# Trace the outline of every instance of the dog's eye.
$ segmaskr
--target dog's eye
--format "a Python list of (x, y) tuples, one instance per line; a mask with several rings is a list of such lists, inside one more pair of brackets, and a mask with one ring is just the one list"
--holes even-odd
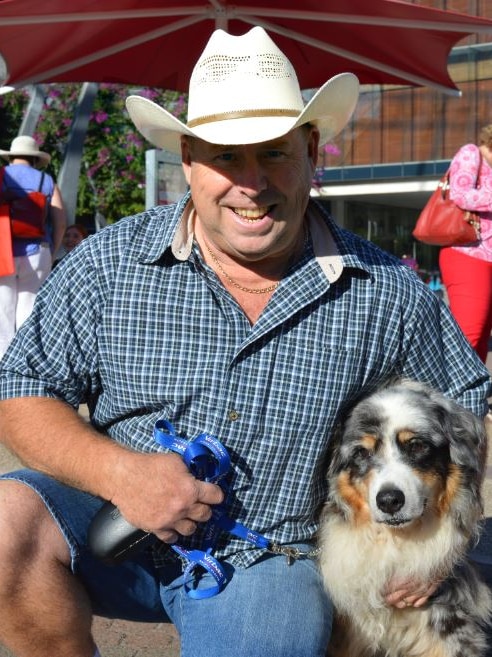
[(352, 455), (353, 460), (358, 462), (365, 461), (369, 459), (371, 454), (369, 450), (361, 446), (355, 448)]
[(404, 448), (407, 453), (411, 456), (415, 458), (423, 457), (429, 454), (430, 450), (430, 445), (424, 440), (420, 438), (414, 438), (404, 444)]

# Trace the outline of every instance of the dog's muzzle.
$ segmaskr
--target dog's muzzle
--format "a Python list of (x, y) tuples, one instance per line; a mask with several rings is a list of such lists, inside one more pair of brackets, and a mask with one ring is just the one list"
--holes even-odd
[(399, 488), (383, 488), (376, 494), (376, 503), (379, 509), (385, 513), (392, 515), (401, 510), (405, 503), (405, 495)]

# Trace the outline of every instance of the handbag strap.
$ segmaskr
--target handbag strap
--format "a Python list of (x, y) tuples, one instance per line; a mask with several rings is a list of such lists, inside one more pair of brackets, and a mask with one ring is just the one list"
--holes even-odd
[(41, 172), (41, 176), (38, 188), (38, 192), (40, 192), (42, 191), (43, 183), (44, 185), (45, 171)]
[(477, 190), (478, 186), (479, 188), (481, 170), (483, 157), (481, 151), (479, 147), (477, 147), (479, 155), (479, 162), (476, 177), (474, 186)]
[[(450, 180), (451, 164), (441, 180), (438, 186), (442, 188), (443, 197), (445, 192), (450, 186)], [(479, 161), (475, 179), (474, 188), (478, 189), (480, 182), (481, 169), (483, 158), (482, 154), (479, 147), (477, 147), (478, 152), (479, 156)]]
[[(3, 167), (0, 167), (0, 196), (1, 194), (4, 182), (4, 178), (5, 166), (1, 166)], [(38, 192), (42, 192), (45, 176), (45, 172), (43, 171), (42, 170), (38, 186)], [(5, 182), (5, 187), (8, 191), (7, 185)]]

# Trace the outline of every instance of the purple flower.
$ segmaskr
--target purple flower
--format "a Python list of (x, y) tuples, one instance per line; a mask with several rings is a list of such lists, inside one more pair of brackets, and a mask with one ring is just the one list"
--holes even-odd
[(139, 95), (150, 100), (152, 100), (159, 96), (158, 92), (152, 89), (142, 89), (139, 91)]
[(108, 116), (107, 112), (100, 110), (98, 110), (94, 115), (93, 117), (96, 122), (96, 123), (100, 124), (107, 120)]
[(340, 149), (334, 144), (332, 143), (328, 143), (324, 146), (323, 150), (325, 153), (337, 156), (341, 154), (341, 153)]

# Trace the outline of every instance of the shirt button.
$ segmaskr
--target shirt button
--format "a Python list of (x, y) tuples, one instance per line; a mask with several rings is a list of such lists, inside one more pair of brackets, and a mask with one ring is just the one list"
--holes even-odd
[(228, 419), (231, 421), (235, 421), (239, 419), (239, 413), (235, 410), (230, 410), (228, 413)]

